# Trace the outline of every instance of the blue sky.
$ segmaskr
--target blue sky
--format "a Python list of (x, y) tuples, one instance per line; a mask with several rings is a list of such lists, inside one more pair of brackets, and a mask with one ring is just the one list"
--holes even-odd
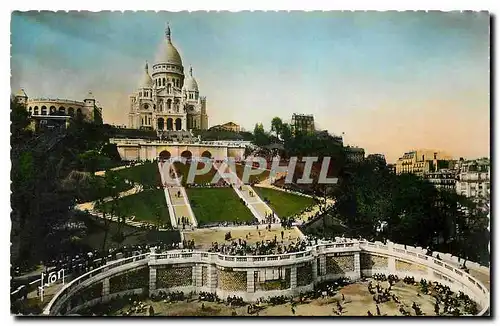
[(274, 115), (289, 120), (293, 112), (314, 114), (318, 125), (336, 134), (345, 133), (345, 142), (363, 147), (369, 152), (385, 153), (389, 161), (394, 161), (406, 151), (417, 148), (435, 148), (444, 150), (455, 156), (475, 157), (489, 155), (489, 17), (486, 13), (394, 12), (291, 12), (189, 13), (121, 12), (77, 13), (27, 12), (13, 14), (11, 25), (11, 63), (13, 92), (23, 86), (30, 97), (55, 97), (81, 100), (90, 89), (103, 106), (105, 122), (123, 124), (127, 122), (128, 97), (137, 87), (146, 60), (152, 64), (163, 38), (166, 21), (170, 22), (173, 42), (181, 54), (185, 69), (191, 65), (202, 95), (206, 96), (210, 126), (232, 120), (251, 130), (256, 122), (263, 122), (267, 126)]

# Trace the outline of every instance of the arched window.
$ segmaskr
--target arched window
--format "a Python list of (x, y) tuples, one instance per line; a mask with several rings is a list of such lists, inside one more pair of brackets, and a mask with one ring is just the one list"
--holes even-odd
[(201, 156), (207, 158), (212, 158), (212, 154), (208, 151), (204, 151)]
[(81, 116), (82, 115), (82, 111), (81, 108), (79, 108), (76, 110), (77, 116)]
[(144, 118), (141, 118), (141, 125), (144, 125)]
[(165, 123), (163, 118), (158, 118), (157, 123), (157, 129), (159, 130), (163, 130), (165, 126)]
[(52, 115), (56, 114), (57, 112), (57, 110), (55, 106), (51, 106), (49, 109), (49, 114)]
[(32, 114), (37, 115), (39, 114), (39, 110), (38, 106), (35, 106), (34, 109), (34, 113)]
[(192, 157), (192, 153), (188, 150), (186, 150), (181, 153), (181, 157), (188, 159), (191, 159)]
[(32, 112), (32, 107), (29, 107), (29, 113), (31, 116)]
[(41, 115), (47, 115), (47, 108), (46, 106), (42, 106), (41, 109)]
[(68, 110), (68, 114), (73, 117), (75, 113), (74, 108), (70, 107)]
[(59, 114), (64, 115), (66, 114), (66, 112), (65, 108), (61, 106), (59, 109)]
[(166, 160), (170, 159), (171, 155), (171, 153), (169, 151), (165, 150), (161, 152), (160, 152), (159, 156), (160, 160)]
[(182, 124), (182, 120), (179, 118), (178, 117), (175, 121), (175, 124), (176, 130), (181, 130)]
[(164, 77), (163, 79), (162, 82), (163, 80), (163, 85), (161, 86), (165, 86), (166, 82), (166, 80)]
[(173, 120), (172, 118), (168, 118), (167, 121), (167, 130), (173, 130)]
[(172, 101), (173, 100), (169, 99), (167, 101), (167, 109), (170, 110), (171, 108)]

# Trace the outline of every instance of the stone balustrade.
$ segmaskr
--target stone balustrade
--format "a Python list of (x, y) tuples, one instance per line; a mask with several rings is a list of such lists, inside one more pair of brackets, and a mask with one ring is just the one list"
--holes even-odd
[[(424, 249), (390, 243), (360, 241), (348, 239), (341, 242), (321, 243), (302, 252), (278, 255), (258, 256), (228, 256), (217, 253), (194, 251), (173, 250), (163, 253), (150, 253), (115, 261), (87, 273), (67, 284), (52, 299), (43, 312), (47, 315), (53, 315), (73, 313), (82, 308), (110, 300), (113, 296), (128, 293), (144, 293), (148, 285), (150, 295), (158, 291), (212, 292), (223, 298), (229, 295), (241, 296), (247, 302), (255, 301), (260, 298), (281, 295), (289, 296), (312, 290), (315, 284), (325, 280), (348, 277), (354, 280), (370, 276), (375, 273), (396, 274), (400, 277), (413, 276), (417, 281), (423, 278), (429, 281), (437, 281), (450, 287), (452, 291), (462, 291), (475, 300), (482, 309), (479, 315), (484, 314), (490, 307), (490, 293), (482, 283), (456, 266), (427, 255)], [(118, 281), (131, 285), (113, 285)], [(127, 273), (132, 273), (133, 277), (126, 277)], [(73, 299), (82, 296), (85, 300)], [(452, 257), (453, 261), (458, 261), (458, 257)], [(101, 288), (101, 296), (95, 298), (99, 292)]]

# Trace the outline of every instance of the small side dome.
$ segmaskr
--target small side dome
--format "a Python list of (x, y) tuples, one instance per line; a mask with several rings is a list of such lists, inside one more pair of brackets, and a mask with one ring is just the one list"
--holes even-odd
[(189, 75), (185, 77), (184, 82), (183, 89), (187, 91), (193, 91), (198, 92), (198, 85), (195, 79), (192, 74), (192, 67), (190, 67)]
[(152, 88), (153, 84), (153, 81), (148, 71), (148, 64), (146, 61), (145, 70), (143, 76), (139, 85), (139, 88)]
[(28, 97), (25, 92), (24, 89), (20, 89), (15, 95), (17, 97)]

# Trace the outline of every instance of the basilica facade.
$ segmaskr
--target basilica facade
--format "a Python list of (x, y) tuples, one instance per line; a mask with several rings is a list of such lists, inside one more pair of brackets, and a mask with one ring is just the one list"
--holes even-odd
[(170, 26), (165, 30), (165, 38), (161, 45), (150, 74), (147, 62), (138, 88), (130, 97), (129, 128), (142, 129), (151, 129), (161, 131), (175, 130), (180, 131), (186, 131), (196, 129), (204, 130), (208, 129), (208, 118), (206, 110), (206, 98), (199, 95), (198, 84), (194, 77), (192, 68), (186, 73), (179, 53), (172, 42)]

